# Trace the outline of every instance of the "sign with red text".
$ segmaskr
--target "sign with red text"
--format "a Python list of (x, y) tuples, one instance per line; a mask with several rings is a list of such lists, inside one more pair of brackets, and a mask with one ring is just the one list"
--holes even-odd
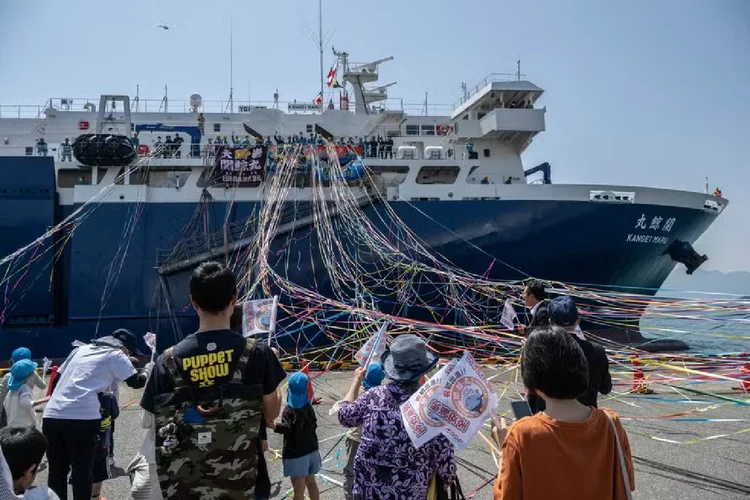
[(464, 449), (480, 429), (484, 422), (497, 409), (497, 397), (483, 373), (470, 354), (466, 351), (461, 359), (452, 361), (431, 378), (406, 402), (401, 407), (402, 418), (407, 432), (415, 447), (419, 447), (436, 436), (442, 434), (458, 449)]
[(455, 367), (457, 360), (453, 359), (442, 368), (423, 385), (400, 407), (403, 423), (406, 431), (415, 447), (419, 448), (435, 437), (441, 434), (444, 424), (442, 417), (431, 408), (431, 402), (437, 399), (441, 395), (446, 377)]

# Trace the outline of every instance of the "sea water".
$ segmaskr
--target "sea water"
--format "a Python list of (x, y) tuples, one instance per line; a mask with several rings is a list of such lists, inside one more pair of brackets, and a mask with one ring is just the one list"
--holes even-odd
[(648, 308), (640, 321), (641, 332), (648, 338), (670, 338), (684, 340), (690, 347), (690, 351), (710, 354), (750, 352), (750, 301), (736, 296), (701, 296), (679, 297), (674, 304), (666, 308), (661, 306), (657, 309)]

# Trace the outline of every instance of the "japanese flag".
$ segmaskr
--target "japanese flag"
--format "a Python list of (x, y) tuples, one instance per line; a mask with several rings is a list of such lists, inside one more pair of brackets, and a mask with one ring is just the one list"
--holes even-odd
[(323, 101), (323, 97), (322, 93), (319, 93), (315, 99), (313, 101), (316, 106), (322, 106)]
[(515, 330), (515, 323), (518, 318), (510, 299), (506, 299), (500, 321), (503, 326), (510, 330)]

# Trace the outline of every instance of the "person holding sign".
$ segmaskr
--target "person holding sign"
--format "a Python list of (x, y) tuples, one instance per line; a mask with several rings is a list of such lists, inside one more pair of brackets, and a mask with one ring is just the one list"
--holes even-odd
[(538, 327), (528, 338), (523, 348), (521, 359), (521, 374), (525, 386), (546, 402), (546, 410), (533, 416), (521, 418), (508, 429), (495, 419), (492, 431), (493, 437), (502, 450), (498, 476), (494, 489), (494, 500), (538, 500), (550, 498), (584, 500), (631, 500), (630, 492), (635, 489), (633, 466), (628, 437), (616, 414), (612, 411), (586, 406), (577, 399), (588, 387), (588, 367), (584, 352), (574, 337), (560, 327)]
[(357, 369), (351, 386), (338, 412), (339, 422), (346, 427), (362, 427), (361, 439), (354, 463), (353, 499), (366, 499), (378, 498), (382, 500), (407, 498), (417, 500), (426, 500), (430, 482), (436, 472), (444, 484), (451, 484), (456, 476), (456, 462), (453, 447), (444, 436), (437, 436), (418, 448), (413, 445), (403, 423), (400, 406), (420, 388), (422, 376), (433, 369), (438, 361), (438, 357), (429, 351), (423, 340), (415, 335), (408, 334), (400, 336), (393, 341), (389, 350), (384, 353), (381, 361), (384, 373), (392, 383), (373, 388), (360, 397), (359, 392), (366, 373), (363, 367)]
[[(353, 500), (354, 465), (358, 448), (361, 440), (361, 428), (357, 427), (349, 430), (346, 440), (346, 447), (348, 459), (346, 464), (343, 470), (345, 478), (344, 485), (344, 494), (346, 500)], [(365, 372), (365, 375), (362, 384), (366, 392), (375, 387), (380, 386), (384, 378), (381, 362), (371, 361)]]

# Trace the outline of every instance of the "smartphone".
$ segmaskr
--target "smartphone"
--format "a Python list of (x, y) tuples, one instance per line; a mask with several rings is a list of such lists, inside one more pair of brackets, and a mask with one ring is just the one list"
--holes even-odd
[(523, 400), (519, 401), (511, 401), (511, 409), (514, 415), (515, 420), (518, 420), (524, 417), (532, 416), (532, 412), (530, 407), (527, 401)]

